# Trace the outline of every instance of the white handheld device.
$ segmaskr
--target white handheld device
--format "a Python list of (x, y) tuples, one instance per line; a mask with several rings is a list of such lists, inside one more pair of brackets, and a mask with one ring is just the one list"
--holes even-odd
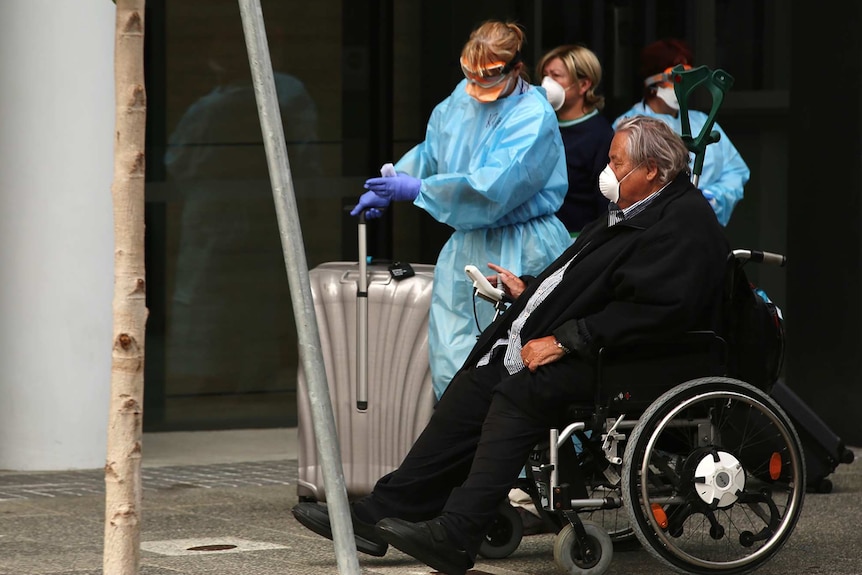
[(473, 281), (473, 286), (480, 297), (492, 303), (500, 302), (504, 298), (504, 293), (503, 289), (493, 287), (484, 275), (480, 273), (479, 269), (475, 265), (469, 264), (465, 266), (465, 272), (469, 278)]

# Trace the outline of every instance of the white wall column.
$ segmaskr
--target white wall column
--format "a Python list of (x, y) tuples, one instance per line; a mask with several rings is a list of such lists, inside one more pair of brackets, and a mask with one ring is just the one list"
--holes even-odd
[(111, 355), (113, 270), (113, 220), (110, 187), (112, 179), (114, 116), (113, 69), (115, 5), (109, 0), (3, 0), (0, 4), (0, 274), (0, 469), (46, 470), (102, 467), (105, 457)]

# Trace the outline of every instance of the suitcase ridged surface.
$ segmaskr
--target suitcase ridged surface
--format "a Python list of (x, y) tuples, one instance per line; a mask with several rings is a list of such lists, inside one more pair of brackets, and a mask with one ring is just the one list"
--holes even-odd
[[(351, 498), (368, 494), (378, 478), (396, 468), (430, 418), (434, 403), (428, 356), (428, 319), (433, 273), (432, 265), (413, 265), (416, 276), (395, 282), (385, 266), (368, 266), (368, 409), (360, 412), (356, 405), (356, 303), (358, 264), (351, 262), (333, 262), (321, 265), (308, 272), (320, 334), (322, 351), (339, 441), (346, 488)], [(298, 375), (298, 432), (299, 495), (325, 501), (322, 470), (318, 464), (311, 412), (303, 371), (300, 364)]]

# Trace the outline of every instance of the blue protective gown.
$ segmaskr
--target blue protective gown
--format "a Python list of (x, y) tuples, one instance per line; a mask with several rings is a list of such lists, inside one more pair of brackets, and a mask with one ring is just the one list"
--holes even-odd
[[(433, 111), (426, 129), (426, 138), (402, 157), (395, 166), (396, 170), (421, 179), (421, 189), (414, 203), (439, 221), (455, 229), (441, 251), (435, 267), (430, 314), (429, 352), (434, 391), (439, 398), (476, 343), (478, 332), (473, 311), (472, 284), (464, 273), (465, 264), (473, 264), (488, 275), (494, 273), (485, 265), (495, 263), (517, 274), (538, 274), (570, 244), (571, 240), (564, 226), (554, 214), (560, 208), (567, 190), (565, 154), (555, 114), (543, 93), (522, 81), (509, 97), (483, 105), (465, 93), (465, 79)], [(480, 300), (475, 304), (482, 329), (491, 323), (493, 313), (492, 305)]]
[[(743, 196), (743, 188), (750, 176), (750, 170), (724, 131), (716, 121), (712, 129), (720, 133), (720, 140), (706, 147), (702, 172), (698, 184), (699, 189), (713, 196), (710, 202), (720, 223), (724, 226), (728, 224), (734, 207)], [(644, 115), (660, 119), (670, 126), (677, 134), (681, 134), (681, 120), (671, 115), (656, 113), (647, 105), (642, 100), (617, 118), (613, 125), (615, 129), (622, 119), (637, 115)], [(695, 110), (689, 110), (689, 118), (692, 135), (698, 136), (708, 117), (705, 113)]]

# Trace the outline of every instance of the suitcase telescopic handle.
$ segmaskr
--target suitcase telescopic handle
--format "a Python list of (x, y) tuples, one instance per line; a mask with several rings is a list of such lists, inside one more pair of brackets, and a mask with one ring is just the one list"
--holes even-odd
[(368, 403), (367, 374), (368, 370), (368, 309), (367, 252), (366, 224), (365, 211), (359, 213), (358, 234), (358, 270), (357, 308), (356, 359), (357, 373), (356, 404), (359, 411), (367, 411)]

